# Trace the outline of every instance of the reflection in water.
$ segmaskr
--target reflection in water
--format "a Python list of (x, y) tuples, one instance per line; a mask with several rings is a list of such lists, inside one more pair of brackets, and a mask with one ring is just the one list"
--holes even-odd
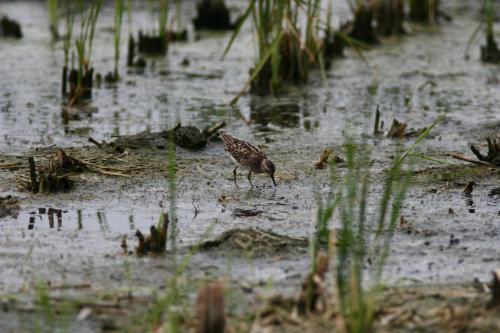
[(112, 131), (112, 135), (115, 136), (120, 136), (120, 125), (121, 121), (120, 112), (114, 112), (113, 115), (113, 124), (114, 126)]
[(253, 98), (250, 103), (250, 119), (254, 122), (266, 126), (270, 123), (274, 125), (291, 128), (300, 126), (301, 116), (301, 109), (297, 103), (288, 101), (284, 102), (268, 104), (255, 102)]
[(30, 213), (31, 216), (29, 217), (28, 230), (33, 230), (35, 226), (36, 218), (37, 217), (33, 215), (37, 215), (43, 224), (45, 214), (47, 217), (49, 229), (53, 229), (55, 226), (55, 220), (57, 217), (57, 230), (60, 231), (62, 227), (62, 219), (63, 213), (62, 209), (47, 208), (39, 208), (37, 213), (34, 211)]
[(138, 209), (133, 212), (126, 210), (120, 210), (100, 211), (91, 209), (77, 208), (70, 210), (51, 208), (37, 208), (36, 210), (22, 211), (18, 217), (27, 224), (27, 229), (33, 232), (43, 230), (55, 230), (59, 231), (78, 230), (102, 234), (117, 233), (122, 234), (132, 234), (137, 228), (146, 229), (150, 227), (152, 222), (157, 221), (159, 212), (153, 209)]
[(135, 230), (134, 220), (134, 216), (132, 215), (130, 215), (128, 219), (129, 221), (130, 230), (133, 231)]
[(466, 207), (467, 207), (469, 212), (471, 213), (475, 213), (475, 205), (472, 197), (472, 193), (465, 193), (464, 195)]
[(108, 230), (109, 232), (109, 227), (107, 221), (105, 213), (97, 212), (97, 217), (100, 227), (100, 228), (103, 233), (106, 233)]
[(82, 220), (82, 211), (83, 210), (79, 209), (77, 211), (77, 217), (78, 229), (81, 230), (83, 229)]

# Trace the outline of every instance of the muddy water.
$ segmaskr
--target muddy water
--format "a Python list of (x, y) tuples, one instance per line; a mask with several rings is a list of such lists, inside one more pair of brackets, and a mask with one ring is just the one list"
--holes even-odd
[[(232, 183), (232, 164), (220, 143), (211, 143), (203, 151), (194, 153), (178, 148), (177, 235), (178, 256), (182, 256), (203, 237), (214, 238), (225, 231), (237, 228), (259, 228), (295, 238), (308, 238), (314, 230), (316, 193), (329, 193), (328, 172), (315, 170), (312, 165), (324, 148), (329, 147), (341, 155), (345, 132), (363, 139), (372, 149), (374, 186), (370, 191), (370, 211), (375, 212), (383, 174), (397, 145), (409, 146), (414, 139), (395, 140), (371, 137), (374, 110), (379, 104), (386, 127), (395, 117), (415, 128), (427, 127), (443, 112), (448, 116), (418, 149), (435, 158), (444, 159), (449, 151), (469, 154), (468, 145), (482, 143), (484, 136), (497, 134), (500, 126), (500, 67), (480, 64), (477, 43), (472, 47), (469, 61), (464, 60), (463, 54), (468, 37), (475, 28), (478, 9), (474, 1), (445, 1), (445, 10), (456, 19), (433, 29), (414, 26), (409, 37), (384, 39), (382, 46), (365, 53), (367, 63), (348, 50), (346, 59), (336, 60), (324, 83), (317, 74), (307, 85), (292, 88), (284, 97), (268, 98), (245, 95), (233, 109), (226, 105), (245, 83), (252, 62), (253, 46), (249, 27), (245, 28), (230, 54), (221, 62), (220, 57), (230, 35), (226, 33), (204, 34), (185, 43), (172, 44), (166, 58), (148, 58), (148, 67), (141, 73), (125, 69), (126, 42), (122, 46), (122, 81), (115, 86), (102, 85), (96, 89), (92, 104), (99, 110), (91, 116), (63, 124), (60, 111), (59, 82), (63, 54), (61, 42), (51, 43), (48, 31), (45, 4), (41, 2), (15, 1), (0, 3), (0, 11), (21, 22), (25, 37), (20, 41), (0, 40), (0, 152), (7, 160), (13, 155), (20, 156), (32, 148), (49, 146), (86, 147), (88, 135), (100, 140), (111, 140), (113, 136), (134, 134), (143, 130), (163, 130), (179, 121), (201, 127), (224, 120), (230, 133), (265, 146), (269, 156), (278, 167), (278, 188), (263, 176), (254, 176), (255, 189), (249, 188), (245, 175), (239, 175), (239, 190)], [(161, 285), (173, 270), (173, 256), (139, 259), (122, 255), (120, 245), (123, 235), (127, 238), (131, 250), (135, 244), (135, 229), (145, 230), (157, 220), (163, 206), (167, 206), (165, 170), (159, 169), (126, 179), (87, 174), (73, 192), (44, 197), (18, 191), (10, 171), (0, 171), (1, 194), (12, 194), (20, 197), (22, 207), (18, 217), (0, 219), (0, 294), (5, 295), (29, 289), (37, 279), (50, 280), (53, 285), (90, 283), (93, 290), (118, 290), (125, 285), (152, 288)], [(500, 263), (500, 208), (498, 196), (488, 196), (489, 191), (500, 183), (498, 172), (464, 166), (454, 167), (418, 160), (415, 167), (420, 173), (415, 177), (402, 213), (410, 226), (396, 233), (392, 252), (385, 276), (391, 282), (406, 280), (425, 282), (469, 282), (476, 278), (484, 281)], [(283, 291), (294, 291), (308, 266), (307, 246), (300, 246), (292, 251), (261, 253), (253, 257), (244, 251), (205, 250), (194, 257), (188, 271), (192, 278), (227, 277), (232, 281), (258, 286), (271, 281)], [(103, 74), (112, 69), (112, 7), (106, 6), (99, 23), (92, 62), (96, 71)], [(132, 31), (151, 29), (150, 14), (137, 4), (133, 14)], [(461, 194), (468, 181), (477, 182), (471, 201)], [(194, 2), (183, 3), (184, 23), (193, 15)], [(61, 219), (49, 217), (42, 209), (61, 209)], [(336, 22), (347, 15), (347, 6), (342, 2), (336, 14)], [(241, 210), (256, 210), (256, 216), (241, 216)], [(241, 12), (242, 3), (231, 2), (232, 7)], [(186, 57), (191, 64), (186, 67), (179, 65)], [(124, 40), (130, 28), (124, 23)], [(88, 290), (75, 292), (83, 297)]]

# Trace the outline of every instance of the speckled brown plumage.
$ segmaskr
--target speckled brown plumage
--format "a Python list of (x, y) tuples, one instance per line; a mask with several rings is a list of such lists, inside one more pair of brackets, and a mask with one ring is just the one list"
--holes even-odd
[(236, 181), (236, 171), (239, 166), (249, 171), (248, 175), (248, 179), (252, 187), (253, 187), (251, 180), (251, 173), (264, 173), (269, 174), (275, 186), (277, 186), (274, 179), (275, 165), (269, 160), (264, 152), (246, 141), (235, 138), (223, 131), (219, 131), (220, 136), (224, 143), (232, 159), (237, 165), (233, 171), (235, 185), (237, 186)]

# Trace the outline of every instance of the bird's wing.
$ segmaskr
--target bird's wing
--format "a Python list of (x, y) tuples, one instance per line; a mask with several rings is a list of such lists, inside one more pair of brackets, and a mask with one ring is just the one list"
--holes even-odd
[(252, 161), (257, 161), (260, 163), (261, 159), (267, 158), (264, 152), (247, 142), (242, 140), (237, 139), (231, 136), (224, 131), (220, 131), (220, 137), (224, 142), (229, 152), (237, 162), (241, 164), (250, 166)]
[(230, 152), (237, 162), (243, 165), (258, 168), (262, 159), (266, 158), (266, 155), (260, 150), (256, 147), (247, 142), (241, 140), (235, 139), (235, 146), (236, 148), (234, 152)]

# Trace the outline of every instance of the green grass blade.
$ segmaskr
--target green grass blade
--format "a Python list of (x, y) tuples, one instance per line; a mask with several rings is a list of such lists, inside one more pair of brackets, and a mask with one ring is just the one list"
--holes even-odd
[(236, 24), (235, 29), (227, 46), (222, 56), (222, 61), (226, 55), (229, 51), (243, 24), (245, 22), (252, 11), (255, 5), (256, 0), (252, 0), (250, 4), (243, 15), (241, 16)]
[(254, 69), (250, 78), (245, 85), (242, 90), (230, 103), (231, 105), (235, 103), (236, 103), (239, 98), (250, 84), (257, 76), (264, 66), (270, 57), (273, 51), (274, 47), (279, 44), (284, 34), (284, 31), (281, 31), (279, 35), (276, 37), (271, 46), (264, 55), (258, 64)]
[(404, 160), (412, 151), (416, 146), (428, 136), (436, 125), (442, 121), (445, 117), (444, 113), (429, 127), (424, 131), (410, 147), (399, 159), (392, 168), (398, 167)]

